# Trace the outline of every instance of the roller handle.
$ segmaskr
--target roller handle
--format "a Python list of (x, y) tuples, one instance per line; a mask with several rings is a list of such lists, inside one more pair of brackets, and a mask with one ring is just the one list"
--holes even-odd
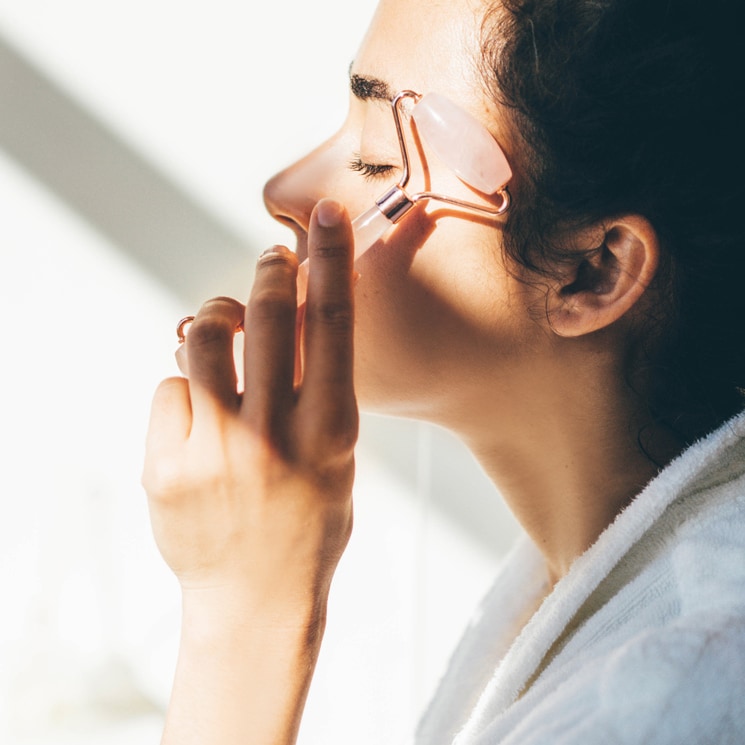
[[(352, 224), (355, 248), (354, 255), (355, 261), (381, 238), (393, 224), (383, 213), (377, 205), (373, 206), (353, 220)], [(297, 301), (299, 306), (305, 303), (307, 293), (308, 277), (308, 259), (305, 259), (298, 268), (297, 285)]]

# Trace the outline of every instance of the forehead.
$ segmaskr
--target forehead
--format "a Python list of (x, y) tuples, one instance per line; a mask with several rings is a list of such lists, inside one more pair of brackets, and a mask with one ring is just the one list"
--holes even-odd
[(411, 89), (421, 93), (436, 91), (468, 107), (475, 113), (486, 105), (484, 90), (478, 72), (480, 33), (483, 11), (482, 3), (475, 0), (448, 0), (444, 2), (428, 0), (381, 0), (353, 64), (352, 73), (375, 76), (385, 81), (394, 92), (404, 89)]

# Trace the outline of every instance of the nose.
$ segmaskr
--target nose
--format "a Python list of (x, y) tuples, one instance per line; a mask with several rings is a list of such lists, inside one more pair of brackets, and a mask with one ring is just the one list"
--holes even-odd
[(267, 210), (275, 219), (294, 230), (300, 238), (307, 232), (311, 212), (316, 203), (324, 196), (329, 196), (328, 189), (331, 173), (331, 143), (327, 142), (269, 179), (263, 190), (263, 198)]

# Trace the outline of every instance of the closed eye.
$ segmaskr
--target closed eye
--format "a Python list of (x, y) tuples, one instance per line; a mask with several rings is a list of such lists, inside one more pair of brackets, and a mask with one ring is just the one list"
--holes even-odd
[(360, 173), (366, 178), (372, 180), (380, 178), (389, 174), (397, 168), (393, 165), (375, 164), (364, 162), (359, 155), (355, 155), (349, 162), (349, 168), (353, 171)]

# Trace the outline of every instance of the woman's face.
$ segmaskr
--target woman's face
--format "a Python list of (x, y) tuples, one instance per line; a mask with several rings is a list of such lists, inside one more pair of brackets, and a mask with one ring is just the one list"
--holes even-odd
[[(466, 417), (487, 396), (510, 396), (510, 379), (518, 380), (538, 333), (531, 309), (536, 300), (532, 289), (514, 279), (502, 263), (500, 224), (430, 202), (414, 210), (357, 261), (355, 379), (360, 402), (364, 409), (429, 419), (458, 428), (458, 417)], [(307, 225), (312, 207), (321, 197), (331, 196), (346, 204), (352, 218), (361, 213), (400, 178), (401, 157), (388, 98), (402, 89), (443, 94), (479, 118), (501, 143), (498, 111), (486, 95), (477, 70), (482, 8), (477, 0), (382, 0), (350, 71), (351, 89), (348, 117), (339, 131), (311, 153), (270, 180), (264, 192), (269, 211), (297, 232), (299, 258), (305, 258)], [(413, 192), (425, 189), (486, 204), (486, 198), (470, 189), (423, 147), (427, 165), (422, 164), (420, 143), (415, 142), (410, 120), (403, 122), (410, 146), (412, 177), (408, 188)]]

